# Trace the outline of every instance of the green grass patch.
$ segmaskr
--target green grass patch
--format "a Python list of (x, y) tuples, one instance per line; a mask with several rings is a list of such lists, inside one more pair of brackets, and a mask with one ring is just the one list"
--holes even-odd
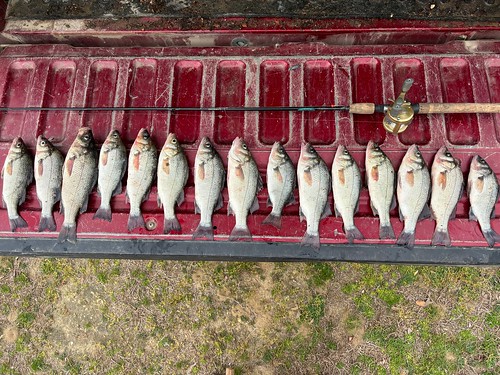
[(22, 312), (18, 315), (17, 320), (18, 326), (22, 328), (27, 328), (31, 326), (35, 319), (35, 314), (34, 314), (30, 312)]
[(365, 293), (357, 296), (354, 299), (355, 304), (359, 312), (361, 312), (366, 318), (370, 319), (374, 317), (375, 313), (373, 298), (369, 295)]
[(320, 295), (316, 295), (302, 308), (301, 313), (301, 320), (306, 322), (311, 321), (317, 324), (324, 315), (325, 311), (325, 298)]
[(490, 312), (486, 315), (485, 320), (486, 324), (493, 328), (498, 328), (500, 325), (500, 304), (496, 304)]
[(308, 269), (311, 273), (310, 283), (315, 286), (319, 287), (324, 285), (330, 281), (334, 276), (334, 271), (331, 265), (327, 263), (323, 262), (319, 262), (317, 263), (313, 263), (308, 265)]
[(377, 289), (376, 293), (378, 297), (379, 298), (383, 301), (390, 307), (391, 307), (401, 302), (403, 299), (402, 295), (401, 295), (394, 290), (392, 289), (388, 289), (384, 288), (382, 289)]

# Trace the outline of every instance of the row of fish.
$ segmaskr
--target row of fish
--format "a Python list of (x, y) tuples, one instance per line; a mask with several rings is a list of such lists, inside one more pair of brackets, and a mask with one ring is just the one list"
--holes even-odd
[[(37, 195), (42, 208), (39, 231), (57, 229), (52, 213), (53, 205), (61, 199), (61, 211), (65, 217), (58, 241), (76, 242), (76, 219), (79, 214), (86, 211), (89, 195), (97, 181), (101, 204), (94, 217), (110, 221), (112, 216), (110, 204), (111, 197), (122, 192), (121, 181), (127, 169), (126, 149), (117, 130), (111, 131), (98, 154), (90, 128), (81, 128), (65, 159), (45, 137), (38, 137), (34, 164), (21, 138), (14, 139), (2, 171), (4, 205), (7, 209), (12, 230), (28, 225), (17, 213), (17, 206), (25, 200), (26, 188), (31, 182), (34, 168)], [(396, 206), (395, 187), (404, 228), (397, 241), (401, 245), (413, 248), (417, 221), (432, 215), (437, 223), (432, 245), (450, 245), (448, 222), (454, 215), (457, 203), (462, 193), (463, 179), (459, 160), (454, 158), (444, 146), (436, 154), (430, 175), (416, 144), (409, 148), (398, 171), (397, 182), (394, 169), (389, 159), (376, 143), (369, 142), (366, 153), (366, 174), (372, 212), (380, 218), (380, 239), (395, 239), (388, 212)], [(332, 214), (328, 201), (328, 195), (333, 189), (335, 213), (343, 219), (345, 233), (349, 242), (364, 239), (354, 222), (354, 216), (357, 211), (362, 183), (360, 170), (347, 149), (342, 145), (337, 148), (331, 172), (312, 145), (306, 143), (302, 145), (297, 171), (282, 145), (277, 142), (272, 148), (267, 168), (268, 203), (273, 209), (263, 223), (281, 228), (281, 214), (284, 207), (295, 202), (293, 192), (298, 180), (300, 203), (300, 218), (307, 220), (307, 228), (302, 244), (319, 248), (319, 220)], [(129, 153), (126, 198), (130, 205), (128, 230), (145, 226), (140, 207), (142, 202), (147, 199), (155, 175), (158, 182), (158, 204), (164, 208), (164, 233), (181, 230), (174, 211), (175, 204), (180, 205), (184, 199), (184, 189), (189, 173), (189, 166), (181, 146), (173, 133), (169, 134), (159, 156), (147, 130), (141, 129)], [(259, 208), (257, 193), (262, 187), (262, 181), (250, 151), (242, 138), (235, 138), (228, 156), (228, 214), (235, 214), (236, 223), (229, 240), (250, 239), (251, 235), (247, 225), (247, 215)], [(201, 214), (201, 220), (192, 238), (213, 238), (212, 213), (223, 206), (222, 193), (225, 180), (225, 171), (221, 158), (208, 138), (202, 138), (196, 155), (194, 171), (195, 189), (195, 212)], [(491, 228), (489, 219), (493, 213), (499, 189), (496, 177), (484, 159), (476, 155), (472, 161), (469, 177), (468, 192), (471, 205), (470, 219), (478, 220), (488, 244), (492, 247), (500, 238)], [(427, 204), (431, 195), (430, 209)]]

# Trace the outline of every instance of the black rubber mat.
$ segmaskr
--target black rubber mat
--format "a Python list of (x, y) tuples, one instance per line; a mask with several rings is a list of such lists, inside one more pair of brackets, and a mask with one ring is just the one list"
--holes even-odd
[(500, 0), (356, 0), (221, 0), (217, 1), (209, 0), (10, 0), (7, 18), (28, 19), (63, 19), (155, 16), (182, 18), (213, 18), (234, 16), (253, 17), (337, 18), (344, 19), (353, 18), (382, 18), (454, 21), (459, 20), (471, 22), (492, 21), (500, 21)]

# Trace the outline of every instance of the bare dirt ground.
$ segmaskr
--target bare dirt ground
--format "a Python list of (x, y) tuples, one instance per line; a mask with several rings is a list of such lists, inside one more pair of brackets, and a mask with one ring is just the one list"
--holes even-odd
[(227, 365), (235, 368), (237, 374), (497, 374), (500, 370), (498, 349), (500, 342), (500, 272), (498, 268), (460, 268), (383, 266), (330, 263), (315, 264), (128, 261), (0, 258), (0, 374), (53, 373), (82, 374), (90, 373), (111, 374), (223, 374)]

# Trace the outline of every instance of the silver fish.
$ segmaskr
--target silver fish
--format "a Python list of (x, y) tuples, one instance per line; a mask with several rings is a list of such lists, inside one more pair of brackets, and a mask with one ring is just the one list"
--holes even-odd
[(470, 167), (467, 188), (470, 203), (469, 220), (478, 221), (484, 236), (489, 246), (494, 247), (495, 243), (500, 242), (500, 235), (495, 232), (491, 227), (490, 218), (495, 218), (495, 207), (500, 191), (497, 177), (485, 160), (478, 155), (473, 157)]
[(18, 213), (18, 206), (24, 202), (26, 197), (26, 190), (28, 186), (32, 181), (33, 177), (33, 162), (23, 141), (19, 136), (13, 140), (11, 145), (2, 170), (3, 187), (2, 196), (3, 206), (7, 208), (11, 231), (15, 231), (18, 228), (23, 228), (28, 226), (26, 222)]
[(230, 235), (229, 240), (251, 240), (251, 234), (247, 225), (247, 220), (248, 212), (252, 213), (259, 209), (259, 204), (257, 198), (257, 193), (262, 189), (262, 180), (255, 162), (248, 148), (243, 139), (238, 137), (234, 139), (228, 155), (228, 170), (227, 181), (229, 197), (228, 208), (228, 215), (233, 214), (237, 222)]
[(163, 206), (164, 212), (164, 233), (167, 234), (173, 231), (181, 231), (181, 227), (176, 217), (174, 207), (177, 202), (178, 207), (184, 200), (184, 188), (188, 179), (189, 171), (188, 163), (181, 146), (175, 135), (176, 134), (170, 133), (160, 153), (157, 172), (158, 174), (158, 203), (160, 207)]
[(100, 151), (98, 171), (98, 192), (101, 198), (100, 206), (94, 215), (93, 219), (97, 218), (111, 222), (112, 218), (112, 213), (110, 203), (111, 197), (122, 193), (122, 181), (127, 165), (127, 160), (126, 149), (117, 130), (112, 130), (107, 137)]
[(417, 222), (422, 219), (430, 217), (430, 211), (427, 203), (429, 199), (430, 189), (430, 175), (424, 160), (417, 146), (413, 144), (405, 154), (401, 165), (398, 171), (397, 196), (399, 207), (400, 218), (404, 223), (404, 228), (397, 241), (398, 245), (404, 246), (410, 249), (413, 248), (415, 240), (415, 230)]
[(201, 141), (196, 155), (194, 175), (195, 187), (195, 213), (201, 213), (201, 220), (196, 230), (193, 235), (193, 239), (205, 237), (213, 241), (214, 233), (213, 235), (212, 216), (213, 212), (223, 207), (222, 191), (224, 184), (225, 172), (223, 163), (219, 155), (208, 138), (204, 137)]
[(37, 140), (36, 153), (34, 164), (37, 196), (42, 209), (38, 230), (40, 232), (45, 230), (56, 231), (56, 224), (53, 215), (53, 207), (61, 198), (62, 176), (62, 169), (64, 162), (64, 158), (60, 151), (55, 148), (49, 140), (40, 135)]
[(365, 162), (367, 184), (370, 197), (370, 204), (374, 215), (379, 216), (380, 222), (379, 239), (394, 239), (395, 235), (390, 220), (390, 210), (396, 206), (395, 194), (395, 172), (390, 160), (376, 142), (370, 141), (367, 146)]
[(435, 156), (431, 171), (432, 185), (432, 190), (430, 207), (433, 218), (436, 220), (436, 229), (431, 242), (432, 245), (439, 245), (450, 246), (451, 242), (448, 231), (448, 223), (450, 219), (454, 219), (456, 208), (458, 201), (462, 195), (464, 182), (463, 174), (460, 168), (461, 163), (459, 159), (454, 158), (445, 146), (440, 148)]
[(313, 146), (308, 143), (303, 143), (301, 147), (301, 152), (297, 168), (297, 172), (300, 208), (299, 209), (300, 221), (306, 219), (307, 223), (307, 227), (306, 232), (302, 240), (302, 245), (316, 248), (320, 248), (319, 227), (319, 221), (332, 214), (328, 201), (328, 196), (331, 189), (331, 178), (328, 168), (323, 160), (317, 153)]
[(361, 189), (361, 175), (357, 164), (348, 151), (343, 145), (339, 145), (335, 155), (332, 167), (332, 182), (334, 201), (335, 212), (337, 217), (341, 216), (343, 220), (343, 224), (347, 239), (350, 244), (356, 239), (361, 240), (365, 238), (354, 224), (354, 214), (358, 211), (359, 205), (359, 197)]
[(279, 142), (275, 142), (271, 151), (267, 167), (267, 179), (268, 201), (268, 205), (273, 207), (271, 212), (263, 222), (263, 224), (269, 224), (279, 229), (281, 228), (281, 216), (283, 208), (287, 205), (295, 203), (295, 199), (293, 194), (293, 190), (296, 184), (296, 174), (294, 166), (288, 155), (283, 147)]
[(146, 226), (140, 208), (142, 202), (148, 199), (152, 183), (155, 176), (158, 162), (157, 150), (148, 131), (143, 127), (139, 132), (130, 151), (128, 162), (128, 171), (126, 193), (126, 199), (130, 204), (130, 210), (128, 222), (128, 230), (131, 231), (136, 228)]
[(97, 179), (97, 152), (91, 129), (86, 127), (79, 129), (77, 136), (70, 148), (66, 156), (63, 169), (63, 179), (61, 195), (61, 211), (64, 215), (64, 220), (59, 237), (59, 242), (70, 241), (68, 242), (76, 243), (77, 236), (76, 231), (76, 217), (87, 210), (89, 195), (96, 183)]

